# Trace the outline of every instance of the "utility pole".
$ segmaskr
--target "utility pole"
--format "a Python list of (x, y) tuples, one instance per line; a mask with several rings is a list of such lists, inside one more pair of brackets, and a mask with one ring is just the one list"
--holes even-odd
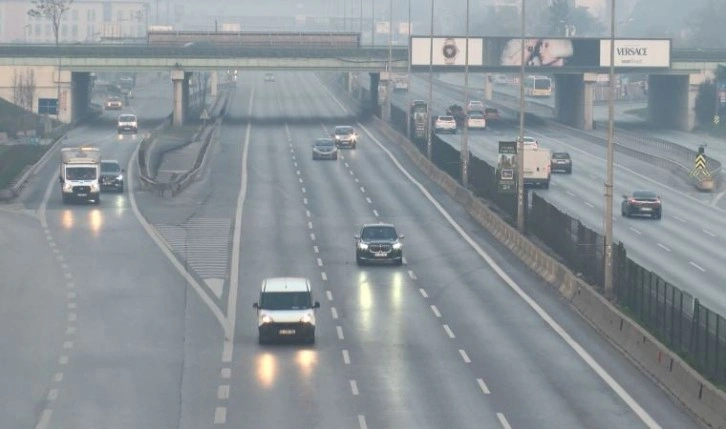
[(409, 55), (407, 71), (407, 78), (406, 101), (407, 99), (406, 108), (406, 133), (408, 139), (411, 140), (411, 96), (409, 88), (411, 81), (411, 37), (411, 0), (408, 0), (408, 27), (407, 31), (408, 35), (408, 45)]
[(606, 298), (610, 299), (614, 298), (613, 291), (613, 228), (613, 194), (614, 136), (614, 104), (615, 90), (614, 73), (615, 67), (614, 63), (615, 57), (615, 0), (611, 0), (610, 21), (611, 30), (610, 39), (609, 87), (608, 114), (607, 153), (607, 174), (605, 186), (605, 202), (604, 225), (605, 238), (604, 285), (604, 291)]
[(521, 233), (525, 233), (524, 180), (524, 147), (523, 143), (525, 120), (525, 99), (524, 90), (525, 68), (525, 0), (521, 0), (521, 46), (520, 44), (521, 52), (520, 78), (520, 99), (519, 108), (520, 112), (519, 123), (519, 133), (517, 145), (517, 228)]
[(432, 118), (433, 86), (433, 41), (434, 19), (434, 8), (435, 0), (431, 0), (430, 21), (430, 39), (429, 43), (430, 47), (429, 52), (429, 72), (427, 112), (426, 119), (427, 123), (425, 128), (427, 135), (427, 157), (430, 161), (432, 157), (432, 126), (431, 128)]
[(469, 158), (468, 135), (468, 117), (469, 113), (468, 109), (469, 97), (469, 28), (469, 12), (470, 0), (466, 0), (466, 12), (465, 35), (466, 39), (465, 48), (465, 65), (464, 100), (466, 104), (464, 109), (465, 115), (460, 152), (461, 162), (461, 180), (462, 184), (466, 189), (468, 186), (468, 170)]

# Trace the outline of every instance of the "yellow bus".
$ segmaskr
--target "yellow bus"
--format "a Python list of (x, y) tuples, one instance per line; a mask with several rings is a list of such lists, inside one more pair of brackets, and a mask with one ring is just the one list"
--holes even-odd
[(524, 87), (526, 96), (535, 97), (549, 97), (552, 92), (552, 81), (550, 77), (544, 76), (533, 76), (531, 75), (526, 77)]

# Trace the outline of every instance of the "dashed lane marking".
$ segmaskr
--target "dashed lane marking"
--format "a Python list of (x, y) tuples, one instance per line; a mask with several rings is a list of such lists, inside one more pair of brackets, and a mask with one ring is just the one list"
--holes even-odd
[(703, 228), (703, 232), (708, 235), (715, 238), (716, 237), (718, 236), (714, 233), (708, 230), (704, 229)]
[(328, 280), (327, 275), (325, 272), (321, 272), (321, 277), (323, 281), (327, 281)]
[(359, 394), (359, 392), (356, 380), (349, 380), (352, 393), (354, 396), (358, 396)]
[(479, 378), (478, 377), (477, 382), (480, 388), (485, 395), (489, 395), (491, 393), (488, 387), (484, 381), (483, 379)]
[(379, 217), (379, 215), (378, 211), (374, 209), (373, 212), (373, 213), (375, 217)]
[(408, 274), (409, 276), (412, 280), (416, 280), (417, 278), (415, 274), (412, 270), (408, 270)]
[(329, 290), (326, 291), (326, 296), (329, 301), (333, 301), (333, 296), (331, 291)]
[(437, 318), (441, 318), (441, 314), (438, 309), (435, 305), (432, 305), (430, 306), (432, 311)]
[(503, 413), (497, 413), (498, 421), (499, 419), (500, 423), (504, 429), (511, 429), (511, 425), (509, 423)]
[(424, 298), (428, 298), (428, 295), (426, 291), (424, 290), (426, 289), (420, 288), (419, 290), (421, 294), (423, 297)]
[(225, 424), (226, 422), (226, 407), (216, 407), (215, 409), (214, 420), (214, 424)]
[(706, 272), (706, 270), (694, 262), (693, 261), (689, 261), (689, 264), (696, 268), (702, 272)]
[(230, 385), (221, 385), (219, 386), (218, 387), (218, 399), (223, 400), (229, 399), (230, 393)]
[(449, 338), (454, 339), (456, 338), (453, 332), (447, 324), (444, 324), (443, 327)]
[(660, 243), (657, 243), (658, 246), (668, 252), (671, 252), (671, 249), (664, 245)]
[(368, 429), (365, 417), (364, 415), (358, 415), (358, 418), (360, 429)]
[(335, 307), (331, 307), (331, 315), (333, 319), (338, 319), (338, 315), (337, 310)]
[(465, 363), (471, 363), (471, 361), (468, 355), (465, 350), (461, 349), (459, 349), (459, 352), (461, 356)]
[(348, 365), (351, 363), (350, 356), (348, 350), (343, 349), (342, 352), (343, 360), (346, 365)]
[(641, 234), (643, 233), (638, 230), (632, 227), (629, 227), (630, 230), (635, 233), (639, 235), (643, 235)]
[(336, 326), (336, 328), (337, 334), (339, 339), (342, 340), (344, 339), (343, 331), (341, 326)]

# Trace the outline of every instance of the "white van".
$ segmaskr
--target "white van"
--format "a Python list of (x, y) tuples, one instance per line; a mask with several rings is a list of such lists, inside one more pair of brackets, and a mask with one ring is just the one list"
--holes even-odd
[(252, 307), (257, 310), (258, 320), (258, 343), (263, 344), (274, 338), (279, 339), (300, 339), (312, 344), (315, 342), (316, 316), (314, 311), (320, 307), (319, 301), (314, 301), (310, 282), (307, 278), (289, 277), (276, 277), (263, 280), (261, 287), (259, 302), (255, 302)]
[(540, 147), (533, 147), (529, 145), (524, 145), (524, 185), (536, 187), (549, 188), (551, 175), (551, 150)]

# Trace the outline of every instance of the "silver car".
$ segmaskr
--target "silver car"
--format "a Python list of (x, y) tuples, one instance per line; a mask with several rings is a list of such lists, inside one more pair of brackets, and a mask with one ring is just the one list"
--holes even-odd
[(334, 140), (330, 138), (318, 138), (314, 143), (312, 147), (312, 160), (324, 159), (328, 159), (337, 160), (338, 156), (338, 149), (336, 145)]

